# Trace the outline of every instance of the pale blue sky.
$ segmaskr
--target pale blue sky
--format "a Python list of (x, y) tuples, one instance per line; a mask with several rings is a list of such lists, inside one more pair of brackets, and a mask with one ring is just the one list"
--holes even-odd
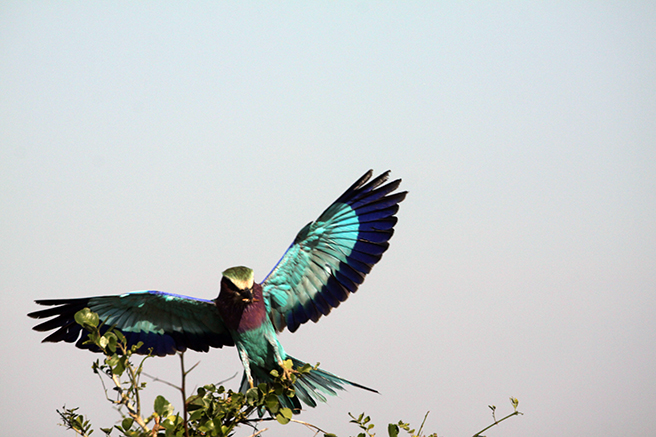
[[(64, 436), (54, 409), (80, 405), (97, 426), (109, 426), (115, 418), (89, 365), (97, 356), (65, 344), (42, 344), (25, 314), (36, 309), (33, 299), (111, 294), (147, 288), (208, 298), (216, 297), (221, 270), (234, 265), (248, 264), (262, 280), (303, 225), (313, 219), (367, 169), (390, 170), (408, 192), (389, 251), (356, 294), (326, 318), (280, 337), (287, 352), (380, 391), (380, 396), (354, 389), (300, 417), (341, 435), (356, 434), (345, 413), (367, 411), (384, 434), (387, 423), (401, 419), (418, 424), (429, 409), (427, 430), (446, 437), (471, 435), (489, 423), (489, 403), (509, 413), (508, 396), (516, 396), (525, 415), (488, 432), (489, 436), (653, 435), (656, 424), (656, 6), (650, 2), (501, 3), (373, 2), (251, 3), (5, 2), (0, 5), (0, 248), (0, 334), (3, 347), (0, 404), (7, 433)], [(235, 350), (186, 355), (188, 362), (203, 361), (191, 377), (191, 385), (218, 381), (242, 370)], [(150, 360), (149, 372), (177, 381), (177, 358)], [(295, 425), (271, 430), (270, 435), (309, 436), (310, 432)], [(179, 405), (175, 392), (153, 382), (150, 394), (164, 393)]]

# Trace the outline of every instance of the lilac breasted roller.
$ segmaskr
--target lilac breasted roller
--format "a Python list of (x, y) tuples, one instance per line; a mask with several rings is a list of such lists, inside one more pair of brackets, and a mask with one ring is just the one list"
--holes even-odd
[[(388, 247), (397, 221), (396, 213), (407, 192), (395, 192), (401, 183), (400, 179), (387, 183), (389, 171), (371, 180), (371, 169), (350, 187), (314, 221), (302, 228), (277, 264), (261, 283), (254, 282), (253, 269), (241, 266), (223, 271), (218, 298), (211, 300), (154, 291), (136, 291), (118, 295), (67, 299), (37, 300), (38, 304), (52, 307), (27, 314), (36, 319), (55, 317), (34, 327), (36, 331), (54, 331), (42, 342), (75, 342), (78, 348), (95, 350), (92, 344), (84, 344), (88, 334), (74, 320), (74, 314), (85, 307), (96, 313), (106, 326), (113, 326), (125, 335), (129, 346), (144, 342), (138, 353), (164, 356), (188, 349), (207, 352), (210, 347), (236, 346), (244, 369), (241, 391), (270, 379), (270, 370), (285, 370), (281, 365), (284, 360), (291, 359), (296, 367), (306, 364), (286, 354), (276, 335), (287, 327), (292, 333), (309, 320), (316, 322), (355, 292)], [(325, 395), (334, 395), (348, 385), (375, 391), (320, 369), (314, 369), (306, 374), (300, 374), (295, 383), (296, 396), (307, 405), (314, 407), (317, 401), (326, 401)], [(301, 407), (296, 398), (283, 400), (297, 411)]]

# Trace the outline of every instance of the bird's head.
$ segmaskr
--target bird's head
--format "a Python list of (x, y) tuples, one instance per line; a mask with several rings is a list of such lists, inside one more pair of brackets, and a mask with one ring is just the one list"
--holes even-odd
[(246, 305), (252, 303), (254, 300), (253, 290), (254, 280), (253, 270), (243, 266), (229, 268), (222, 273), (223, 276), (221, 282), (221, 291), (226, 293), (233, 298), (236, 304)]

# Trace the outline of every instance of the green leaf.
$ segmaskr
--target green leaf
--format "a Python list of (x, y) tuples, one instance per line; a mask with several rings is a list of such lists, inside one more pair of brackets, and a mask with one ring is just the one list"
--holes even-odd
[(293, 411), (289, 408), (282, 408), (276, 416), (276, 420), (283, 425), (289, 423), (293, 415), (292, 412)]
[(293, 416), (292, 410), (289, 408), (284, 408), (280, 411), (286, 418), (291, 419)]
[(93, 327), (97, 327), (99, 323), (99, 319), (98, 314), (94, 313), (88, 308), (84, 308), (76, 313), (74, 316), (75, 321), (80, 325), (85, 326)]
[(123, 429), (127, 431), (128, 430), (132, 427), (134, 420), (134, 419), (130, 417), (125, 417), (127, 418), (124, 418), (121, 425)]
[(397, 437), (399, 433), (399, 429), (398, 425), (391, 423), (388, 426), (388, 433), (389, 437)]
[(202, 426), (206, 429), (206, 433), (207, 431), (211, 431), (215, 429), (215, 425), (213, 421), (214, 420), (208, 419)]
[(116, 352), (117, 342), (117, 338), (115, 334), (111, 332), (107, 332), (103, 337), (107, 337), (108, 341), (107, 347), (110, 353), (114, 353)]
[(117, 362), (113, 369), (112, 368), (112, 373), (116, 375), (122, 375), (125, 370), (127, 365), (127, 361), (128, 357), (124, 356), (120, 356), (122, 357), (118, 358)]
[(288, 419), (285, 417), (280, 413), (279, 412), (276, 416), (276, 419), (280, 424), (285, 425), (290, 422), (290, 419)]
[[(274, 384), (274, 393), (277, 395), (282, 395), (285, 390), (285, 386), (284, 388), (281, 384)], [(291, 395), (288, 397), (292, 397)]]
[(117, 329), (114, 333), (120, 343), (126, 344), (127, 342), (126, 338), (122, 332), (118, 330)]
[(172, 414), (174, 408), (162, 395), (158, 395), (154, 402), (154, 409), (157, 414), (161, 417), (167, 417)]
[(76, 416), (73, 422), (74, 426), (72, 427), (77, 430), (81, 430), (83, 425), (84, 419), (85, 418), (81, 415), (77, 415), (79, 416)]
[(246, 400), (249, 405), (254, 405), (257, 401), (259, 397), (259, 388), (255, 387), (251, 388), (249, 388), (246, 393)]
[(191, 413), (189, 417), (189, 421), (195, 421), (200, 419), (203, 415), (204, 411), (202, 408)]
[(101, 336), (99, 340), (99, 346), (103, 349), (105, 349), (107, 346), (109, 341), (108, 340), (106, 336)]
[(278, 412), (280, 408), (280, 402), (278, 398), (275, 394), (271, 394), (266, 397), (265, 401), (265, 405), (268, 410), (273, 414), (279, 413)]

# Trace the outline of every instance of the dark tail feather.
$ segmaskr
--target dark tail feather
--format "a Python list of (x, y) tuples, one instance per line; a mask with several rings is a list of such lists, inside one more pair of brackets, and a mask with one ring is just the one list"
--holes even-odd
[[(336, 390), (345, 390), (344, 386), (348, 385), (376, 393), (378, 393), (378, 391), (342, 378), (324, 370), (320, 369), (312, 369), (309, 373), (305, 374), (299, 375), (295, 386), (297, 395), (303, 403), (311, 407), (317, 406), (317, 401), (322, 402), (327, 402), (326, 395), (331, 396), (337, 396)], [(287, 358), (292, 360), (295, 369), (301, 367), (307, 363), (305, 363), (293, 357), (289, 356)]]
[[(291, 409), (295, 413), (300, 412), (301, 408), (299, 400), (309, 407), (316, 407), (318, 402), (327, 402), (326, 396), (337, 396), (337, 390), (345, 390), (344, 386), (348, 385), (376, 393), (379, 391), (370, 388), (339, 377), (329, 372), (319, 369), (312, 369), (309, 373), (298, 375), (295, 385), (296, 397), (290, 398), (283, 396), (279, 396), (282, 405)], [(255, 386), (262, 382), (269, 382), (270, 380), (268, 373), (264, 372), (252, 371)], [(288, 355), (286, 359), (292, 359), (294, 369), (304, 366), (306, 363)], [(244, 373), (242, 380), (240, 391), (245, 392), (250, 387)]]

